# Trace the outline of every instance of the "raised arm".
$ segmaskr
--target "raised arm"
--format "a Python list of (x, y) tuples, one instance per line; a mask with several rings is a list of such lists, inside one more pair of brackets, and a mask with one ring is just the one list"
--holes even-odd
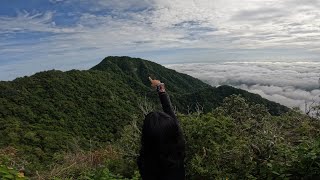
[(169, 115), (173, 118), (176, 119), (176, 117), (174, 113), (173, 109), (169, 96), (165, 90), (165, 85), (158, 80), (152, 80), (149, 76), (150, 83), (151, 81), (151, 86), (156, 88), (160, 99), (160, 101), (162, 105), (163, 111)]

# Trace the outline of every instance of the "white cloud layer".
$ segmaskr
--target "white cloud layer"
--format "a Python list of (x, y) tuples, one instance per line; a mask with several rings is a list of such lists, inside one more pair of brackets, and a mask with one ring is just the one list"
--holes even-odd
[(267, 99), (280, 103), (289, 107), (298, 107), (304, 111), (306, 102), (308, 106), (314, 101), (320, 103), (320, 62), (225, 62), (223, 63), (217, 63), (179, 64), (167, 65), (168, 68), (174, 69), (180, 72), (185, 73), (202, 80), (213, 86), (226, 85), (230, 85), (258, 94)]

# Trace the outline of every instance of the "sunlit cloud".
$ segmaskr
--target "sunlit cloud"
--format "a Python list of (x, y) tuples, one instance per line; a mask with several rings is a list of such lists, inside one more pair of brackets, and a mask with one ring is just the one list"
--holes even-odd
[[(319, 60), (320, 50), (320, 0), (307, 0), (302, 2), (297, 0), (245, 0), (241, 1), (231, 0), (184, 0), (128, 0), (118, 1), (114, 0), (106, 1), (102, 0), (92, 1), (84, 0), (80, 1), (70, 0), (51, 0), (47, 1), (31, 2), (29, 6), (25, 6), (21, 0), (20, 6), (13, 2), (7, 2), (1, 7), (0, 22), (0, 79), (5, 80), (13, 79), (19, 76), (32, 74), (33, 72), (55, 68), (65, 70), (75, 68), (87, 69), (96, 64), (104, 57), (110, 55), (127, 55), (150, 59), (162, 64), (188, 62), (206, 62), (236, 60), (291, 60)], [(17, 64), (26, 64), (28, 69), (15, 65)]]
[(225, 62), (223, 63), (178, 64), (167, 65), (167, 67), (172, 68), (178, 71), (191, 75), (204, 81), (213, 86), (225, 85), (229, 85), (243, 89), (253, 93), (259, 94), (263, 97), (290, 107), (297, 107), (304, 111), (306, 103), (308, 106), (314, 102), (320, 103), (320, 62)]

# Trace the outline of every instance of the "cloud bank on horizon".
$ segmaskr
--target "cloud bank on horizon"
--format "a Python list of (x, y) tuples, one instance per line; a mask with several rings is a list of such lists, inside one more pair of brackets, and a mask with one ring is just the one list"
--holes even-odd
[(297, 107), (304, 111), (305, 109), (305, 105), (307, 102), (307, 109), (313, 102), (320, 103), (320, 62), (224, 62), (222, 63), (205, 63), (177, 64), (167, 65), (166, 67), (174, 69), (180, 72), (185, 73), (202, 80), (213, 86), (226, 85), (230, 85), (236, 87), (258, 94), (267, 99), (291, 107)]
[(105, 56), (114, 55), (126, 55), (151, 59), (159, 63), (200, 62), (235, 60), (268, 60), (272, 59), (283, 60), (306, 60), (319, 61), (320, 53), (320, 0), (240, 0), (146, 0), (55, 0), (41, 1), (3, 0), (0, 7), (0, 80), (10, 80), (23, 75), (29, 75), (38, 71), (50, 69), (58, 69), (65, 70), (74, 68), (81, 69), (87, 69), (96, 64)]

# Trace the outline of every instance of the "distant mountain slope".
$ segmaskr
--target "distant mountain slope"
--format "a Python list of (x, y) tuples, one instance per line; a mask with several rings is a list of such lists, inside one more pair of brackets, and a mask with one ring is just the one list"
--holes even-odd
[[(289, 108), (274, 102), (268, 100), (263, 98), (259, 95), (251, 93), (247, 91), (239, 89), (229, 86), (224, 85), (217, 87), (205, 88), (193, 93), (189, 93), (181, 95), (176, 97), (176, 102), (178, 102), (180, 107), (185, 107), (189, 107), (189, 109), (194, 111), (197, 105), (202, 107), (204, 112), (211, 112), (215, 108), (219, 107), (222, 103), (224, 98), (234, 94), (238, 94), (245, 98), (249, 103), (254, 104), (261, 104), (268, 108), (270, 114), (275, 115), (280, 115), (286, 112), (288, 112)], [(182, 112), (186, 112), (186, 109), (184, 108)]]
[[(134, 89), (144, 95), (150, 90), (149, 85), (150, 84), (147, 78), (150, 75), (160, 80), (165, 83), (179, 111), (186, 112), (189, 110), (195, 111), (196, 104), (203, 106), (205, 112), (209, 112), (214, 108), (218, 107), (222, 102), (224, 98), (234, 94), (241, 94), (249, 103), (264, 104), (272, 115), (279, 115), (288, 111), (287, 107), (263, 98), (259, 95), (243, 90), (229, 86), (221, 86), (216, 88), (188, 75), (166, 68), (156, 63), (138, 58), (132, 58), (124, 56), (125, 57), (107, 57), (100, 63), (92, 68), (92, 70), (97, 70), (115, 73), (125, 76), (130, 84), (134, 85)], [(151, 94), (147, 94), (150, 97), (155, 98), (154, 94), (152, 91)]]
[(30, 77), (20, 78), (10, 82), (0, 82), (0, 147), (13, 146), (21, 150), (28, 155), (29, 161), (42, 167), (51, 161), (55, 153), (70, 148), (75, 141), (85, 149), (91, 146), (102, 145), (117, 138), (121, 129), (131, 121), (141, 115), (140, 111), (137, 106), (137, 101), (138, 97), (133, 89), (121, 80), (121, 78), (117, 75), (106, 72), (84, 71), (73, 70), (68, 72), (54, 71), (49, 71), (38, 73)]
[(159, 64), (150, 61), (137, 58), (132, 58), (124, 56), (125, 57), (109, 57), (105, 58), (102, 62), (90, 69), (93, 70), (98, 70), (102, 71), (111, 72), (124, 76), (128, 77), (129, 82), (134, 82), (134, 85), (139, 85), (146, 88), (150, 89), (150, 83), (148, 79), (148, 76), (159, 79), (165, 83), (169, 90), (173, 93), (188, 93), (196, 91), (203, 88), (207, 88), (212, 86), (202, 82), (201, 80), (197, 79), (185, 74), (179, 73), (174, 70), (166, 68)]
[(150, 87), (148, 76), (156, 77), (165, 83), (175, 105), (180, 112), (187, 112), (189, 105), (194, 111), (196, 102), (204, 107), (204, 111), (208, 112), (220, 105), (225, 97), (235, 94), (240, 94), (251, 103), (264, 104), (269, 110), (271, 114), (278, 115), (288, 110), (288, 108), (262, 98), (258, 95), (228, 86), (223, 86), (216, 88), (210, 86), (191, 76), (174, 71), (152, 62), (136, 58), (122, 57), (107, 57), (101, 63), (89, 70), (85, 71), (72, 70), (67, 72), (55, 71), (55, 70), (37, 73), (33, 76), (20, 78), (8, 82), (0, 81), (0, 147), (13, 146), (30, 155), (28, 159), (41, 167), (52, 160), (56, 153), (69, 148), (73, 141), (80, 143), (84, 149), (96, 145), (101, 145), (118, 138), (121, 129), (135, 119), (143, 119), (142, 113), (138, 106), (139, 101), (146, 96), (152, 104), (159, 105), (156, 93)]

